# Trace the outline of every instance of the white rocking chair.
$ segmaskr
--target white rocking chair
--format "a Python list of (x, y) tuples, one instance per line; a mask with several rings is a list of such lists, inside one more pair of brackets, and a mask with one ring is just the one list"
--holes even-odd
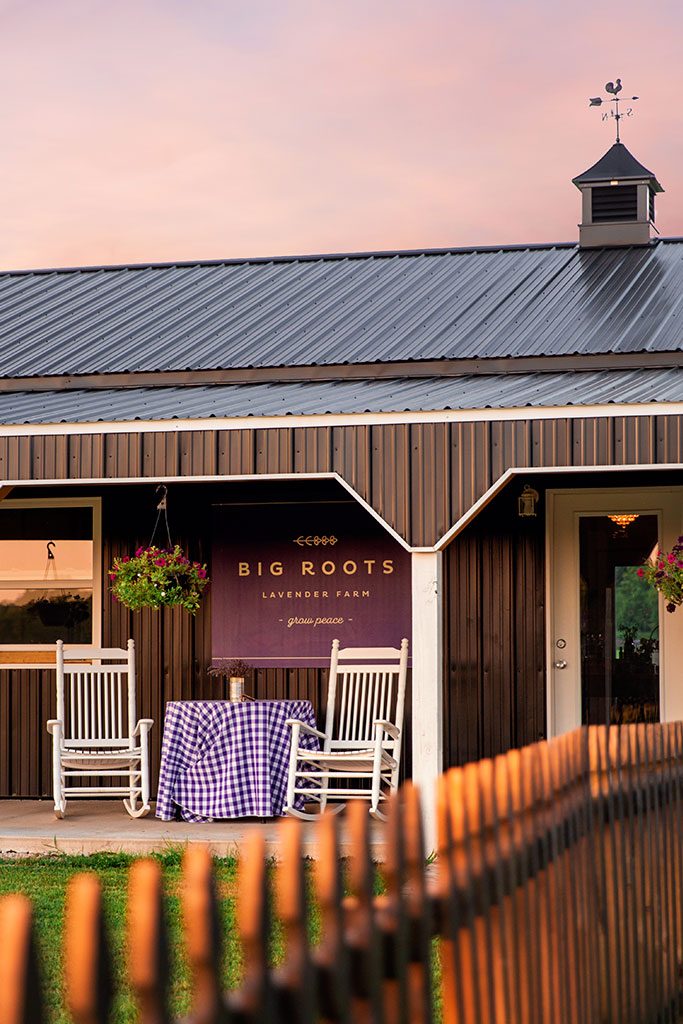
[[(402, 639), (401, 648), (347, 648), (340, 651), (338, 639), (333, 641), (329, 675), (325, 731), (321, 732), (298, 720), (287, 721), (292, 730), (287, 791), (284, 813), (307, 819), (317, 819), (319, 812), (311, 813), (296, 808), (297, 798), (318, 802), (320, 814), (325, 810), (328, 799), (364, 799), (370, 802), (369, 812), (374, 818), (386, 819), (379, 806), (398, 785), (408, 657), (408, 640)], [(318, 736), (322, 749), (318, 752), (299, 748), (301, 731)], [(347, 783), (339, 787), (331, 785), (340, 780)], [(343, 803), (334, 807), (335, 812), (343, 810)], [(360, 780), (366, 780), (366, 787), (359, 785)]]
[[(47, 728), (53, 739), (53, 780), (55, 817), (63, 818), (68, 797), (124, 796), (124, 806), (131, 817), (141, 817), (149, 812), (149, 771), (148, 736), (154, 722), (150, 719), (136, 720), (135, 642), (130, 639), (126, 650), (114, 648), (72, 647), (65, 649), (62, 641), (57, 641), (57, 719), (48, 721)], [(67, 781), (78, 778), (98, 780), (97, 784), (67, 785)], [(113, 780), (123, 777), (127, 782), (118, 784)], [(111, 779), (111, 785), (103, 784), (101, 779)]]

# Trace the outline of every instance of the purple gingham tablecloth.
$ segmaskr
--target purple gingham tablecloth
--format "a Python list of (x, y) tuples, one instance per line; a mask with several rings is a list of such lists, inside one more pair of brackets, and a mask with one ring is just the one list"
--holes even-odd
[[(291, 731), (285, 724), (287, 719), (298, 719), (316, 728), (313, 706), (309, 701), (289, 701), (187, 701), (166, 703), (156, 816), (164, 820), (174, 820), (177, 810), (184, 821), (198, 821), (252, 816), (268, 817), (281, 815), (285, 801)], [(318, 750), (318, 738), (301, 732), (300, 747)]]

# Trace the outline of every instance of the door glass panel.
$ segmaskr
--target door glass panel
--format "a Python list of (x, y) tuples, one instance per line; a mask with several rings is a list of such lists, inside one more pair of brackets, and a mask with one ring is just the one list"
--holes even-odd
[(657, 515), (637, 515), (629, 522), (616, 522), (607, 515), (584, 516), (579, 519), (582, 716), (582, 724), (600, 724), (659, 721), (659, 606), (657, 593), (637, 576), (637, 568), (645, 562), (657, 544), (658, 524)]

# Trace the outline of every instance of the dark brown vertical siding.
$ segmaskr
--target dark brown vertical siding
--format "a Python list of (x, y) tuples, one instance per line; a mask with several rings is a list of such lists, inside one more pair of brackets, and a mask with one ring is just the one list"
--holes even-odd
[(303, 473), (318, 472), (331, 472), (333, 465), (333, 433), (330, 427), (321, 427), (312, 429), (294, 428), (294, 471)]
[(382, 428), (371, 427), (371, 447), (370, 476), (371, 486), (369, 502), (398, 532), (405, 536), (411, 535), (411, 466), (414, 460), (414, 455), (411, 449), (410, 428), (404, 425), (390, 425)]
[(445, 583), (444, 738), (446, 766), (497, 755), (512, 747), (532, 742), (545, 734), (544, 633), (544, 530), (542, 518), (524, 524), (516, 517), (515, 496), (502, 495), (454, 540), (445, 553), (444, 579)]
[(683, 462), (683, 418), (675, 416), (658, 416), (657, 421), (656, 433), (657, 455), (657, 462), (674, 464)]

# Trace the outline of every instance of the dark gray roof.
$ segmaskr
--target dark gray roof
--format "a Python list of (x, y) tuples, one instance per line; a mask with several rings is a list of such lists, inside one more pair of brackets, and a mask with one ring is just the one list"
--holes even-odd
[(622, 403), (626, 404), (683, 400), (683, 369), (636, 369), (495, 375), (464, 375), (457, 377), (283, 383), (34, 392), (0, 393), (0, 423), (7, 424), (152, 420), (182, 418), (229, 417), (384, 412), (494, 409)]
[(316, 365), (407, 360), (507, 357), (540, 355), (680, 351), (683, 347), (683, 241), (671, 239), (640, 248), (579, 250), (575, 245), (558, 245), (242, 261), (216, 263), (0, 274), (0, 377), (38, 375)]
[(642, 165), (630, 152), (622, 142), (614, 144), (595, 164), (572, 180), (576, 185), (615, 180), (644, 179), (650, 179), (654, 190), (659, 193), (664, 191), (653, 173)]

